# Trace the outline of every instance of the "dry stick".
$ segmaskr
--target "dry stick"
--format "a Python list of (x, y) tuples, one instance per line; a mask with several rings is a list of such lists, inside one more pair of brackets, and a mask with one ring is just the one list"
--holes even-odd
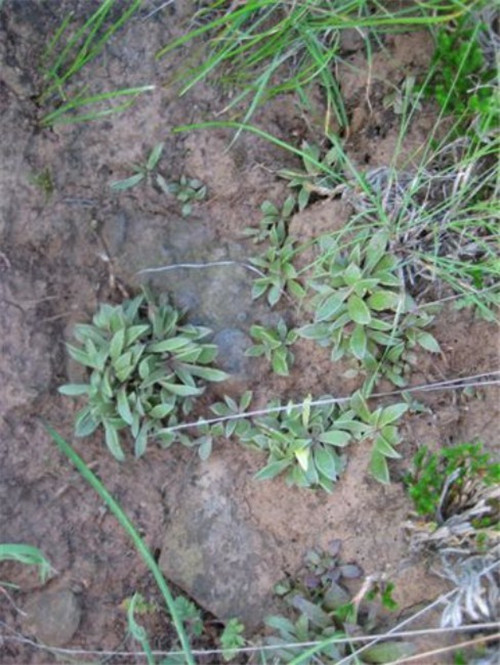
[[(500, 370), (466, 377), (412, 387), (405, 389), (381, 393), (375, 393), (370, 395), (370, 399), (388, 397), (399, 395), (409, 392), (428, 392), (449, 389), (456, 389), (475, 386), (500, 385)], [(265, 415), (271, 413), (276, 413), (294, 409), (303, 408), (304, 402), (298, 403), (290, 403), (284, 406), (262, 409), (207, 419), (200, 419), (196, 422), (186, 423), (166, 428), (169, 431), (177, 431), (201, 425), (209, 425), (227, 421), (248, 418)], [(329, 398), (314, 400), (307, 403), (311, 406), (321, 406), (325, 405), (346, 403), (350, 401), (351, 396), (336, 398)], [(480, 381), (481, 378), (491, 378), (489, 381)], [(498, 379), (494, 379), (495, 375), (499, 377)]]
[[(52, 647), (29, 639), (16, 632), (4, 622), (0, 621), (0, 626), (11, 632), (11, 636), (2, 636), (2, 640), (31, 645), (41, 650), (47, 650), (57, 654), (66, 655), (108, 656), (127, 657), (133, 656), (138, 657), (145, 657), (144, 652), (124, 651), (89, 650), (58, 647)], [(486, 630), (498, 628), (498, 622), (489, 622), (485, 623), (465, 625), (457, 627), (419, 629), (411, 631), (399, 631), (390, 634), (394, 638), (417, 637), (423, 635), (458, 633), (476, 630)], [(238, 648), (237, 653), (253, 653), (265, 651), (271, 652), (286, 648), (297, 648), (311, 647), (321, 643), (316, 641), (298, 642), (276, 645), (266, 645)], [(209, 650), (192, 650), (192, 654), (198, 656), (217, 655), (225, 653), (223, 649), (211, 649)], [(371, 634), (373, 635), (356, 636), (355, 640), (359, 642), (368, 641), (378, 638), (383, 639), (387, 634)], [(174, 656), (183, 655), (182, 651), (159, 651), (152, 651), (153, 656)], [(352, 643), (353, 637), (339, 638), (335, 640), (336, 644)]]

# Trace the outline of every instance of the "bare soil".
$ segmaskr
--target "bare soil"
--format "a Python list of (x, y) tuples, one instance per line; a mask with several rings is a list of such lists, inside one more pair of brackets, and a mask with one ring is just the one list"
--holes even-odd
[[(264, 461), (229, 442), (220, 441), (208, 463), (201, 462), (192, 451), (176, 448), (164, 452), (152, 444), (143, 458), (120, 464), (111, 458), (99, 433), (85, 441), (72, 438), (75, 403), (57, 394), (57, 387), (79, 372), (68, 360), (64, 348), (74, 322), (88, 320), (100, 301), (118, 301), (141, 285), (137, 270), (186, 257), (193, 260), (244, 259), (257, 251), (243, 236), (244, 227), (258, 223), (262, 200), (284, 201), (287, 185), (275, 175), (280, 168), (299, 165), (288, 154), (254, 136), (244, 135), (229, 149), (230, 133), (220, 130), (174, 135), (174, 126), (209, 118), (228, 101), (217, 85), (199, 84), (184, 98), (169, 83), (183, 56), (155, 60), (155, 51), (177, 33), (190, 3), (175, 2), (146, 20), (140, 15), (112, 39), (87, 76), (105, 88), (150, 83), (158, 86), (125, 112), (97, 122), (40, 129), (36, 96), (40, 89), (40, 59), (47, 39), (71, 7), (79, 17), (89, 11), (88, 2), (9, 1), (0, 10), (0, 128), (2, 136), (0, 174), (0, 542), (25, 542), (42, 548), (57, 572), (45, 586), (31, 569), (0, 563), (0, 577), (21, 587), (0, 594), (0, 661), (6, 664), (56, 662), (60, 656), (39, 646), (44, 641), (73, 650), (124, 652), (138, 649), (127, 633), (124, 601), (138, 590), (151, 602), (162, 602), (144, 565), (112, 515), (55, 447), (43, 424), (48, 421), (73, 445), (133, 520), (156, 557), (160, 559), (166, 526), (181, 512), (185, 490), (213, 466), (230, 470), (225, 490), (242, 508), (245, 520), (272, 542), (268, 596), (272, 599), (272, 583), (299, 570), (305, 552), (340, 537), (345, 560), (359, 563), (367, 575), (384, 572), (396, 583), (397, 618), (433, 599), (445, 588), (421, 560), (411, 559), (402, 529), (411, 507), (400, 478), (419, 445), (437, 447), (479, 438), (491, 448), (498, 442), (498, 390), (480, 389), (473, 398), (454, 392), (431, 392), (420, 397), (427, 410), (404, 420), (403, 460), (392, 466), (393, 484), (384, 488), (367, 475), (368, 448), (359, 447), (351, 452), (347, 471), (332, 495), (287, 488), (281, 479), (259, 484), (251, 478)], [(388, 37), (368, 73), (362, 45), (353, 37), (345, 47), (345, 65), (337, 72), (352, 122), (346, 148), (356, 166), (363, 168), (390, 164), (396, 148), (400, 118), (383, 105), (383, 97), (407, 75), (424, 71), (432, 50), (427, 34)], [(438, 316), (433, 331), (444, 352), (436, 358), (423, 353), (412, 385), (478, 374), (498, 367), (497, 327), (474, 317), (473, 312), (447, 307)], [(299, 399), (308, 394), (348, 396), (357, 385), (328, 360), (328, 352), (302, 340), (295, 349), (296, 362), (289, 378), (274, 377), (263, 363), (245, 369), (232, 391), (253, 390), (257, 407), (272, 398)], [(251, 303), (249, 277), (238, 276), (240, 286), (230, 295), (228, 278), (203, 276), (212, 286), (199, 301), (194, 284), (177, 289), (178, 300), (185, 294), (190, 316), (207, 322), (215, 308), (214, 328), (247, 331), (251, 322), (274, 320), (264, 305)], [(168, 181), (186, 174), (207, 184), (208, 200), (195, 206), (193, 216), (182, 219), (178, 202), (147, 185), (122, 193), (111, 193), (110, 182), (130, 175), (130, 163), (140, 163), (160, 140), (166, 142), (160, 169)], [(47, 593), (70, 590), (78, 606), (77, 628), (68, 639), (44, 631), (22, 614)], [(315, 141), (319, 134), (310, 117), (285, 96), (268, 104), (255, 116), (260, 127), (282, 139), (297, 143), (297, 136)], [(291, 232), (300, 242), (340, 226), (350, 215), (341, 201), (318, 200), (292, 220)], [(141, 617), (155, 649), (170, 649), (175, 634), (164, 611), (152, 611)], [(399, 154), (416, 156), (436, 116), (431, 105), (416, 117)], [(213, 646), (220, 620), (206, 607), (206, 636), (194, 642), (199, 647)], [(47, 169), (54, 192), (43, 191), (33, 180)], [(106, 658), (109, 663), (136, 662), (123, 655)], [(284, 304), (281, 312), (293, 323), (298, 319)], [(104, 662), (96, 655), (87, 655), (86, 662)], [(202, 401), (206, 407), (215, 396), (209, 392)]]

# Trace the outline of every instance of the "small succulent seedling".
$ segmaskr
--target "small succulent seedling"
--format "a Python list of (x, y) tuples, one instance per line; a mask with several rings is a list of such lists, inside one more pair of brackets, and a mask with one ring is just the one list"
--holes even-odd
[(160, 187), (166, 194), (170, 194), (176, 197), (182, 204), (181, 212), (183, 216), (189, 216), (192, 211), (192, 206), (194, 202), (202, 201), (206, 198), (207, 188), (200, 180), (192, 178), (187, 178), (183, 174), (178, 182), (167, 183), (161, 175), (158, 175), (157, 182)]
[(375, 479), (387, 485), (390, 481), (387, 459), (397, 459), (402, 456), (394, 449), (401, 441), (397, 425), (400, 419), (409, 408), (408, 404), (403, 402), (384, 407), (380, 407), (371, 412), (361, 391), (356, 391), (350, 401), (350, 408), (344, 415), (345, 419), (350, 418), (358, 432), (358, 436), (364, 440), (372, 440), (372, 449), (370, 463), (370, 471)]
[[(119, 439), (119, 432), (126, 429), (130, 432), (135, 443), (135, 456), (140, 457), (145, 451), (148, 439), (155, 439), (165, 446), (171, 445), (177, 436), (169, 428), (177, 423), (177, 412), (189, 413), (193, 405), (193, 399), (203, 393), (206, 382), (226, 380), (227, 374), (211, 366), (217, 353), (217, 346), (202, 341), (211, 331), (207, 328), (191, 325), (181, 325), (179, 313), (163, 299), (158, 305), (148, 291), (117, 306), (102, 304), (93, 318), (92, 324), (75, 325), (74, 335), (81, 346), (68, 345), (68, 351), (75, 360), (90, 370), (89, 384), (65, 384), (58, 389), (63, 394), (73, 396), (86, 396), (87, 403), (77, 416), (74, 430), (77, 436), (89, 436), (100, 426), (104, 428), (106, 444), (117, 460), (125, 458)], [(180, 442), (189, 444), (190, 440), (184, 435)]]
[(250, 334), (257, 343), (246, 350), (245, 355), (254, 357), (258, 357), (264, 355), (270, 363), (272, 368), (275, 373), (281, 376), (288, 376), (290, 368), (294, 360), (293, 354), (288, 347), (292, 345), (297, 339), (297, 333), (293, 329), (289, 331), (283, 319), (280, 319), (275, 329), (257, 325), (250, 326)]
[[(352, 432), (344, 425), (338, 405), (310, 406), (310, 398), (304, 402), (302, 410), (294, 409), (272, 413), (254, 420), (250, 429), (238, 439), (245, 445), (268, 454), (267, 465), (255, 475), (260, 479), (271, 479), (285, 472), (288, 484), (311, 488), (320, 487), (330, 492), (345, 467), (345, 456), (338, 452), (354, 440)], [(279, 402), (271, 401), (268, 406), (272, 408), (281, 406)]]
[(255, 243), (259, 243), (269, 239), (272, 244), (276, 246), (282, 245), (286, 240), (288, 232), (288, 224), (296, 208), (297, 203), (294, 196), (289, 196), (285, 201), (281, 209), (271, 202), (266, 200), (262, 203), (261, 208), (263, 215), (258, 228), (248, 227), (244, 229), (244, 233), (247, 237), (251, 237)]
[(286, 169), (278, 172), (278, 175), (289, 180), (289, 187), (299, 189), (298, 200), (298, 207), (301, 212), (308, 204), (312, 193), (318, 194), (321, 196), (326, 196), (330, 195), (338, 183), (333, 175), (332, 170), (339, 160), (339, 149), (335, 146), (330, 148), (322, 159), (320, 147), (305, 141), (302, 146), (304, 171), (295, 171)]
[(240, 416), (247, 411), (252, 399), (253, 395), (252, 391), (245, 391), (241, 397), (238, 404), (232, 397), (225, 396), (223, 402), (218, 402), (212, 405), (210, 409), (215, 415), (221, 418), (228, 418), (224, 423), (217, 423), (211, 427), (211, 434), (214, 436), (225, 436), (227, 439), (234, 435), (238, 437), (246, 436), (251, 427), (249, 420)]
[(439, 352), (439, 345), (432, 335), (424, 330), (433, 320), (432, 316), (417, 309), (411, 297), (403, 292), (400, 278), (397, 273), (399, 262), (388, 250), (388, 235), (381, 230), (364, 243), (357, 242), (349, 254), (344, 253), (331, 238), (327, 238), (322, 246), (325, 257), (311, 285), (318, 294), (313, 298), (314, 322), (299, 329), (298, 334), (308, 339), (316, 340), (323, 346), (332, 345), (331, 359), (336, 361), (347, 355), (356, 359), (362, 368), (370, 372), (379, 372), (400, 387), (406, 385), (405, 373), (412, 358), (408, 352), (417, 345), (431, 352)]
[(272, 244), (262, 256), (250, 258), (250, 262), (262, 271), (265, 275), (255, 279), (252, 289), (252, 298), (257, 299), (265, 294), (271, 307), (278, 303), (282, 296), (287, 292), (300, 299), (304, 297), (305, 291), (301, 284), (297, 281), (298, 274), (293, 264), (293, 259), (297, 251), (292, 240), (286, 240), (284, 244)]
[(154, 147), (145, 163), (137, 165), (133, 165), (132, 168), (135, 174), (123, 180), (113, 182), (110, 186), (113, 191), (122, 191), (130, 189), (143, 181), (150, 180), (156, 176), (156, 180), (163, 178), (158, 174), (153, 174), (161, 157), (164, 147), (164, 143), (159, 143)]

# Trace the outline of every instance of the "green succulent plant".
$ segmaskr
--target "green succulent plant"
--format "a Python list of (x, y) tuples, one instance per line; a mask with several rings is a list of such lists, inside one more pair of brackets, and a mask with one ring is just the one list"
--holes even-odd
[(324, 239), (322, 246), (325, 256), (311, 285), (318, 294), (313, 298), (314, 322), (299, 329), (298, 334), (305, 338), (315, 340), (323, 346), (332, 345), (331, 357), (334, 362), (347, 355), (355, 359), (364, 370), (384, 375), (399, 387), (407, 384), (405, 374), (414, 358), (409, 354), (410, 350), (418, 346), (432, 352), (438, 352), (440, 348), (434, 337), (424, 329), (433, 321), (432, 315), (417, 309), (412, 298), (403, 291), (400, 277), (397, 273), (399, 266), (398, 259), (389, 252), (387, 234), (381, 230), (364, 243), (357, 242), (349, 254), (343, 252), (331, 238)]
[(271, 307), (277, 304), (283, 295), (287, 292), (300, 299), (304, 297), (305, 291), (303, 287), (297, 280), (298, 275), (293, 263), (293, 259), (297, 251), (292, 240), (287, 240), (282, 244), (275, 242), (270, 238), (272, 244), (262, 256), (250, 258), (250, 262), (257, 267), (264, 273), (262, 277), (255, 278), (252, 290), (252, 299), (257, 299), (265, 294), (268, 302)]
[(298, 207), (301, 212), (308, 204), (312, 193), (315, 193), (321, 196), (328, 196), (340, 182), (335, 176), (333, 169), (338, 166), (339, 162), (340, 152), (337, 146), (331, 147), (321, 158), (321, 150), (319, 146), (304, 141), (301, 147), (303, 155), (302, 159), (304, 168), (303, 172), (286, 169), (279, 171), (278, 174), (289, 181), (289, 187), (299, 189), (298, 200)]
[(296, 208), (297, 204), (296, 200), (294, 196), (288, 196), (281, 209), (271, 202), (267, 200), (261, 204), (261, 210), (263, 215), (258, 228), (252, 227), (248, 227), (244, 229), (244, 235), (253, 239), (254, 243), (259, 243), (269, 239), (273, 245), (282, 245), (286, 240), (288, 233), (288, 224)]
[[(331, 404), (316, 406), (310, 406), (311, 397), (305, 402), (302, 410), (292, 409), (273, 413), (254, 419), (250, 428), (238, 438), (245, 445), (268, 454), (267, 465), (256, 474), (256, 478), (269, 479), (285, 472), (287, 483), (301, 487), (320, 487), (330, 492), (346, 465), (345, 456), (336, 452), (340, 448), (344, 448), (354, 440), (354, 436), (345, 424), (338, 405)], [(280, 407), (280, 401), (270, 401), (269, 408)]]
[(245, 355), (256, 357), (264, 355), (270, 363), (273, 370), (276, 374), (283, 376), (289, 376), (289, 369), (293, 363), (294, 359), (293, 354), (288, 347), (292, 345), (297, 339), (297, 335), (295, 329), (289, 330), (284, 321), (280, 319), (275, 329), (257, 325), (250, 326), (250, 334), (257, 343), (246, 350)]
[[(163, 298), (158, 305), (148, 291), (119, 305), (102, 304), (90, 324), (77, 324), (73, 334), (81, 346), (67, 345), (70, 355), (90, 371), (89, 383), (83, 384), (65, 384), (58, 389), (62, 394), (75, 397), (84, 396), (88, 402), (77, 415), (75, 426), (75, 436), (89, 436), (100, 426), (104, 428), (106, 444), (116, 459), (124, 460), (125, 456), (121, 446), (119, 432), (127, 429), (133, 438), (135, 456), (139, 457), (145, 452), (148, 439), (155, 439), (166, 447), (178, 437), (168, 429), (176, 423), (179, 410), (184, 414), (190, 413), (195, 398), (202, 394), (207, 382), (224, 381), (228, 374), (211, 366), (217, 354), (217, 346), (200, 341), (212, 332), (207, 328), (187, 324), (181, 326), (179, 313)], [(189, 439), (184, 435), (180, 442), (189, 443)]]
[(181, 211), (183, 216), (189, 216), (192, 211), (192, 204), (204, 200), (207, 193), (207, 187), (199, 180), (182, 175), (178, 182), (172, 182), (168, 183), (162, 176), (158, 176), (157, 182), (160, 187), (166, 194), (170, 194), (176, 197), (178, 201), (182, 203)]

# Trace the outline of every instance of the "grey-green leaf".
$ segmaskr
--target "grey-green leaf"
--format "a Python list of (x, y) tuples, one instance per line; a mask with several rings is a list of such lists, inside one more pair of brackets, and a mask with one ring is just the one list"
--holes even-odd
[(347, 304), (348, 312), (353, 321), (361, 325), (366, 325), (370, 323), (372, 317), (369, 309), (364, 301), (360, 297), (353, 293), (348, 299)]
[(58, 392), (64, 395), (69, 396), (77, 396), (81, 395), (88, 394), (90, 387), (88, 384), (64, 384), (58, 388)]

